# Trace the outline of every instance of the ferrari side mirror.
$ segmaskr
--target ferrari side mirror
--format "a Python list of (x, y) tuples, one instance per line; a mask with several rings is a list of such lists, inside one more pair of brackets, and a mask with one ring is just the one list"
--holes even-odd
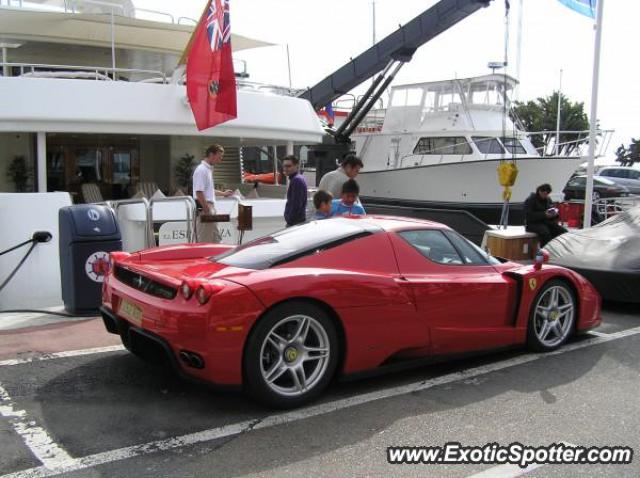
[(549, 259), (549, 253), (543, 249), (539, 249), (535, 256), (534, 267), (535, 270), (539, 270), (542, 268), (542, 264), (544, 263), (548, 263)]

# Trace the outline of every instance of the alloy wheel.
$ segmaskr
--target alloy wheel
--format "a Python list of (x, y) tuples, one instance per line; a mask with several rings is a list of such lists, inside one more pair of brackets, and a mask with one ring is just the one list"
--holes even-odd
[(536, 302), (533, 323), (534, 330), (536, 337), (543, 346), (549, 348), (555, 347), (563, 342), (569, 334), (574, 321), (575, 307), (574, 298), (568, 289), (561, 285), (554, 285), (543, 292)]
[(260, 353), (260, 370), (265, 384), (274, 392), (282, 396), (297, 397), (306, 393), (319, 383), (324, 376), (330, 360), (331, 349), (328, 334), (320, 322), (312, 317), (305, 315), (291, 315), (277, 322), (266, 335), (262, 343)]

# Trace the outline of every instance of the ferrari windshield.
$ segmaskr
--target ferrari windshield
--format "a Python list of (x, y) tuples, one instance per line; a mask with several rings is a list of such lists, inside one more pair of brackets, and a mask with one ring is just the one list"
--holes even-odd
[(285, 229), (269, 235), (254, 240), (229, 252), (211, 258), (211, 260), (230, 266), (251, 269), (265, 269), (313, 252), (335, 246), (354, 239), (376, 232), (382, 229), (359, 220), (337, 218), (327, 220), (315, 221), (298, 226)]

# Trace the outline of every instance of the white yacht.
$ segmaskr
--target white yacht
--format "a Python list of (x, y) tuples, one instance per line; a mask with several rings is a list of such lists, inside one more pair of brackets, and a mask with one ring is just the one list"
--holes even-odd
[(518, 81), (497, 73), (480, 77), (395, 86), (391, 88), (389, 106), (384, 110), (373, 111), (352, 137), (357, 154), (361, 156), (365, 165), (358, 178), (365, 203), (402, 205), (467, 210), (489, 223), (497, 224), (503, 203), (501, 187), (498, 180), (497, 167), (501, 161), (514, 161), (519, 171), (512, 193), (512, 202), (517, 208), (539, 184), (550, 183), (555, 193), (560, 193), (570, 176), (584, 160), (581, 156), (583, 144), (588, 132), (574, 132), (575, 147), (565, 146), (559, 149), (571, 153), (559, 155), (547, 154), (555, 148), (553, 144), (536, 150), (531, 140), (532, 133), (521, 130), (505, 112), (505, 98), (509, 110), (509, 95)]
[[(235, 64), (238, 84), (238, 118), (214, 128), (198, 133), (186, 96), (183, 71), (177, 64), (196, 23), (193, 19), (173, 17), (169, 14), (136, 8), (130, 0), (2, 0), (0, 4), (0, 48), (2, 52), (0, 90), (0, 192), (27, 191), (40, 192), (64, 190), (73, 193), (77, 201), (82, 201), (80, 184), (96, 183), (104, 200), (131, 197), (140, 183), (152, 183), (167, 194), (183, 188), (173, 172), (179, 160), (189, 155), (199, 160), (208, 144), (216, 142), (226, 147), (225, 161), (216, 171), (216, 180), (226, 185), (241, 183), (244, 159), (273, 163), (272, 156), (246, 151), (253, 147), (271, 151), (320, 142), (324, 132), (317, 116), (308, 101), (296, 98), (293, 90), (248, 82), (245, 64)], [(234, 34), (231, 39), (234, 51), (270, 45), (261, 41)], [(4, 173), (18, 157), (29, 176), (26, 185)]]
[[(325, 132), (313, 107), (290, 89), (248, 82), (246, 64), (236, 63), (238, 118), (198, 133), (187, 98), (183, 68), (177, 64), (197, 21), (164, 13), (140, 9), (128, 0), (0, 0), (0, 214), (6, 230), (0, 237), (0, 252), (31, 238), (35, 231), (50, 231), (54, 239), (37, 247), (18, 271), (25, 249), (21, 248), (0, 256), (1, 284), (15, 268), (16, 274), (0, 291), (0, 310), (29, 307), (57, 306), (61, 303), (58, 231), (58, 210), (73, 203), (109, 201), (117, 215), (125, 251), (188, 240), (194, 202), (187, 196), (191, 167), (198, 163), (208, 145), (218, 143), (225, 147), (225, 160), (215, 168), (216, 186), (233, 189), (240, 186), (245, 169), (273, 169), (276, 158), (305, 145), (321, 142)], [(284, 186), (275, 186), (253, 202), (253, 230), (240, 234), (234, 224), (235, 199), (220, 200), (218, 213), (230, 213), (233, 222), (220, 223), (224, 242), (236, 243), (239, 235), (247, 240), (283, 227)], [(265, 46), (265, 42), (234, 34), (231, 41), (234, 51)], [(179, 194), (178, 198), (161, 198), (158, 190), (167, 195)], [(143, 193), (147, 198), (130, 200)]]

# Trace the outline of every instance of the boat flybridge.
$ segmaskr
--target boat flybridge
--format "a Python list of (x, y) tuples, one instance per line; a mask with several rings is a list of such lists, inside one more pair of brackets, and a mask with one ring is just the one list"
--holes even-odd
[(550, 183), (555, 193), (559, 193), (581, 162), (588, 132), (561, 132), (561, 138), (570, 137), (571, 141), (557, 144), (555, 132), (528, 133), (507, 113), (511, 110), (510, 95), (518, 82), (513, 78), (498, 73), (479, 77), (393, 86), (390, 92), (389, 106), (384, 110), (372, 110), (352, 138), (357, 153), (366, 165), (359, 177), (363, 200), (378, 203), (468, 210), (489, 223), (496, 223), (503, 205), (502, 190), (498, 180), (497, 167), (503, 161), (514, 161), (519, 171), (512, 193), (512, 201), (517, 207), (539, 184)]

